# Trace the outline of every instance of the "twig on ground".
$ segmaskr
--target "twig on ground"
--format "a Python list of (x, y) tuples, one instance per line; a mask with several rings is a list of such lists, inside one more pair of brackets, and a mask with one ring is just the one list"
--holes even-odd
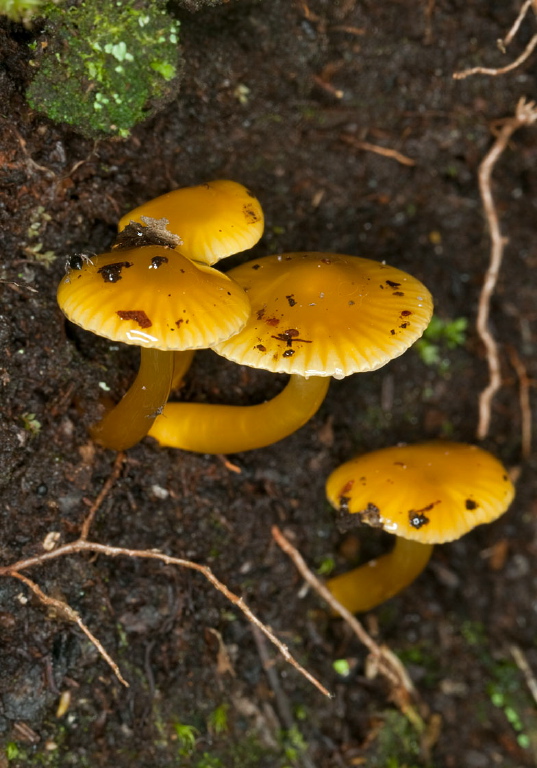
[(87, 540), (91, 526), (97, 512), (119, 476), (125, 460), (125, 452), (119, 452), (116, 457), (111, 473), (90, 509), (82, 525), (79, 540), (83, 541)]
[(517, 374), (519, 385), (519, 399), (521, 415), (521, 454), (523, 459), (527, 459), (531, 456), (532, 440), (532, 417), (529, 392), (531, 383), (525, 366), (515, 349), (511, 346), (507, 346), (507, 352), (512, 366)]
[(283, 534), (277, 526), (272, 526), (272, 532), (273, 538), (280, 547), (291, 559), (304, 579), (327, 603), (333, 611), (340, 615), (352, 630), (359, 640), (371, 653), (376, 670), (388, 680), (392, 687), (392, 698), (412, 724), (421, 732), (425, 730), (424, 720), (418, 709), (425, 711), (425, 707), (421, 702), (419, 696), (402, 664), (387, 647), (378, 645), (366, 631), (362, 625), (331, 593), (309, 569), (300, 553)]
[(344, 90), (338, 89), (329, 82), (325, 80), (321, 77), (317, 75), (312, 75), (313, 81), (322, 89), (337, 99), (342, 99), (344, 95)]
[(460, 80), (476, 74), (480, 74), (492, 76), (497, 76), (505, 74), (515, 69), (527, 60), (537, 45), (537, 35), (534, 35), (521, 55), (514, 61), (502, 68), (487, 68), (479, 66), (465, 70), (453, 73), (453, 79)]
[(394, 159), (401, 164), (408, 166), (416, 166), (416, 161), (401, 153), (396, 150), (384, 147), (356, 139), (352, 136), (345, 134), (341, 134), (340, 139), (349, 145), (361, 150), (368, 151), (387, 157)]
[[(482, 74), (492, 76), (497, 76), (505, 74), (515, 69), (527, 60), (537, 45), (537, 35), (533, 35), (523, 52), (517, 59), (506, 66), (501, 68), (488, 68), (479, 66), (453, 73), (453, 78), (459, 80), (463, 79), (476, 74)], [(537, 13), (537, 0), (526, 0), (521, 9), (511, 28), (504, 38), (496, 41), (502, 53), (506, 53), (506, 47), (511, 43), (515, 36), (530, 7)]]
[(506, 48), (515, 37), (521, 24), (525, 17), (530, 7), (534, 4), (534, 0), (527, 0), (522, 6), (518, 15), (510, 30), (503, 39), (498, 41), (498, 45), (500, 46), (500, 50), (505, 53)]
[(96, 553), (111, 557), (125, 557), (156, 560), (168, 565), (175, 565), (198, 571), (220, 592), (247, 617), (250, 622), (259, 628), (278, 649), (287, 662), (293, 666), (326, 696), (331, 697), (330, 693), (312, 674), (296, 661), (285, 644), (281, 642), (269, 628), (262, 622), (257, 617), (245, 603), (242, 597), (236, 595), (214, 575), (210, 568), (186, 559), (169, 556), (155, 550), (140, 550), (111, 546), (79, 539), (71, 543), (37, 556), (21, 560), (11, 565), (0, 567), (0, 576), (16, 576), (21, 571), (63, 556), (74, 554), (80, 552), (89, 552)]
[(491, 238), (491, 248), (489, 265), (486, 272), (479, 300), (476, 326), (477, 332), (485, 347), (489, 371), (489, 383), (479, 396), (479, 419), (477, 429), (477, 437), (480, 441), (487, 436), (489, 430), (492, 398), (501, 385), (500, 361), (496, 342), (488, 327), (491, 298), (495, 289), (507, 240), (501, 233), (498, 216), (494, 202), (491, 187), (491, 177), (495, 164), (506, 148), (511, 136), (519, 127), (532, 125), (537, 119), (536, 103), (522, 98), (518, 102), (514, 116), (505, 120), (496, 140), (480, 165), (478, 174), (480, 194)]
[(294, 719), (288, 697), (283, 690), (276, 670), (274, 665), (274, 661), (269, 655), (264, 636), (257, 627), (252, 626), (251, 629), (259, 656), (270, 685), (274, 694), (276, 705), (282, 724), (285, 729), (290, 730), (294, 724)]
[(60, 614), (76, 624), (88, 638), (112, 669), (118, 679), (124, 686), (129, 687), (129, 683), (123, 678), (117, 665), (102, 645), (98, 639), (88, 628), (84, 623), (76, 611), (64, 602), (46, 595), (37, 584), (22, 574), (14, 571), (10, 575), (20, 580), (30, 588), (43, 604), (54, 608)]
[(229, 471), (238, 474), (242, 473), (241, 467), (236, 464), (230, 461), (225, 455), (221, 454), (217, 454), (217, 457), (228, 470)]
[(198, 571), (220, 592), (245, 615), (247, 619), (265, 635), (278, 649), (287, 662), (293, 666), (320, 691), (326, 696), (332, 697), (328, 690), (292, 656), (286, 645), (279, 640), (269, 627), (259, 620), (244, 602), (243, 598), (236, 595), (212, 573), (210, 568), (186, 559), (169, 556), (155, 550), (137, 550), (95, 543), (87, 540), (90, 528), (96, 513), (119, 476), (125, 460), (125, 454), (121, 452), (117, 455), (110, 475), (90, 509), (82, 525), (80, 535), (77, 540), (49, 551), (0, 567), (0, 577), (5, 576), (17, 578), (27, 584), (45, 605), (53, 606), (78, 625), (95, 646), (123, 684), (128, 685), (121, 675), (118, 668), (96, 637), (86, 627), (76, 612), (63, 602), (49, 597), (33, 582), (20, 572), (25, 570), (65, 556), (83, 552), (97, 553), (110, 557), (126, 556), (125, 557), (157, 560), (167, 565), (179, 566)]
[(16, 137), (18, 141), (25, 158), (25, 163), (28, 168), (33, 171), (38, 171), (56, 179), (56, 174), (49, 168), (41, 165), (34, 161), (27, 148), (27, 142), (14, 126), (8, 122), (7, 118), (0, 116), (0, 117)]
[(537, 705), (537, 680), (525, 656), (520, 648), (514, 644), (510, 646), (510, 651), (516, 664), (522, 673), (532, 696)]
[(22, 295), (22, 290), (27, 290), (33, 293), (38, 293), (38, 290), (28, 285), (23, 283), (19, 283), (15, 281), (6, 279), (0, 279), (0, 284), (4, 284), (9, 286), (15, 290), (18, 293)]
[[(252, 626), (252, 632), (261, 662), (275, 697), (277, 711), (282, 725), (285, 730), (290, 731), (296, 727), (295, 719), (287, 696), (280, 683), (279, 677), (275, 667), (274, 660), (270, 657), (265, 639), (263, 635), (256, 626)], [(315, 765), (307, 753), (300, 751), (297, 755), (297, 761), (301, 763), (305, 768), (315, 768)]]

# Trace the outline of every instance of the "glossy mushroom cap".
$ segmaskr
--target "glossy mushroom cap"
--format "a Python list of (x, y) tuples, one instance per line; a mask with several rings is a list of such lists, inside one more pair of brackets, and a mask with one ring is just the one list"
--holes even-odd
[(248, 292), (253, 312), (242, 332), (213, 348), (218, 354), (241, 364), (281, 373), (342, 378), (353, 373), (376, 370), (401, 354), (420, 337), (430, 321), (433, 306), (431, 295), (422, 283), (401, 270), (364, 258), (328, 253), (305, 253), (299, 252), (267, 257), (248, 262), (229, 271), (228, 275)]
[(146, 223), (144, 219), (167, 219), (167, 229), (179, 237), (182, 243), (175, 248), (185, 256), (196, 261), (211, 265), (224, 258), (251, 248), (261, 237), (264, 227), (263, 211), (257, 198), (241, 184), (228, 180), (218, 180), (199, 185), (177, 189), (145, 203), (122, 217), (119, 223), (120, 232), (131, 222)]
[(143, 347), (164, 350), (181, 350), (205, 348), (239, 331), (250, 313), (249, 301), (244, 291), (227, 276), (205, 265), (196, 264), (173, 250), (159, 246), (147, 246), (130, 250), (122, 249), (99, 255), (83, 263), (80, 269), (71, 269), (59, 285), (57, 297), (60, 308), (70, 321), (86, 329), (109, 339)]
[(514, 488), (503, 465), (491, 454), (476, 446), (445, 441), (432, 441), (419, 444), (390, 447), (362, 455), (338, 467), (328, 478), (326, 488), (329, 501), (338, 510), (359, 515), (362, 522), (378, 527), (402, 537), (426, 544), (441, 543), (457, 539), (479, 524), (492, 522), (506, 511), (514, 496)]

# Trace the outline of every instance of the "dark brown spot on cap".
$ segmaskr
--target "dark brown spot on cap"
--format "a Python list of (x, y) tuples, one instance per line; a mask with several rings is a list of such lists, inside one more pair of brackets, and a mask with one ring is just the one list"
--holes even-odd
[(259, 221), (259, 217), (253, 208), (250, 204), (245, 204), (243, 207), (243, 212), (246, 220), (248, 224), (253, 224)]
[(157, 269), (163, 264), (168, 262), (168, 258), (164, 256), (156, 256), (151, 259), (151, 264), (150, 268)]
[(143, 310), (127, 310), (121, 311), (121, 310), (116, 313), (122, 320), (131, 320), (135, 322), (142, 328), (148, 328), (152, 326), (152, 322)]
[(286, 298), (288, 302), (290, 307), (291, 307), (295, 306), (297, 302), (296, 301), (293, 294), (289, 295), (287, 295)]
[(478, 507), (478, 503), (475, 501), (471, 499), (466, 499), (465, 502), (465, 508), (470, 511), (474, 510)]
[(401, 291), (396, 291), (391, 295), (398, 296), (404, 296), (404, 293)]
[(259, 350), (259, 351), (264, 352), (266, 351), (266, 347), (264, 345), (260, 344), (259, 344), (254, 347), (255, 348)]
[(269, 318), (265, 320), (266, 324), (272, 327), (274, 327), (278, 325), (280, 321), (278, 318), (272, 317), (274, 318)]
[(425, 515), (421, 512), (416, 512), (412, 510), (409, 513), (409, 522), (412, 527), (418, 530), (429, 523), (430, 519)]
[(409, 325), (409, 322), (405, 322), (398, 326), (402, 329), (406, 329)]
[(412, 312), (408, 310), (404, 310), (401, 312), (401, 316), (403, 317), (407, 317), (411, 315), (412, 313)]
[(255, 270), (259, 269), (261, 265), (259, 264), (253, 264), (251, 268), (254, 270)]
[(400, 287), (400, 283), (394, 281), (386, 280), (386, 285), (393, 288), (398, 288)]
[(288, 347), (292, 347), (293, 342), (312, 343), (312, 341), (298, 338), (299, 332), (297, 329), (287, 329), (287, 330), (271, 337), (280, 341), (284, 341)]
[(286, 358), (293, 356), (295, 354), (295, 350), (291, 349), (287, 349), (287, 350), (283, 352), (282, 356)]
[(344, 485), (340, 492), (340, 496), (345, 496), (353, 487), (354, 483), (354, 479), (351, 479)]
[(128, 268), (132, 266), (131, 262), (124, 261), (122, 262), (118, 262), (106, 265), (97, 270), (105, 282), (115, 283), (122, 279), (121, 273), (124, 268)]

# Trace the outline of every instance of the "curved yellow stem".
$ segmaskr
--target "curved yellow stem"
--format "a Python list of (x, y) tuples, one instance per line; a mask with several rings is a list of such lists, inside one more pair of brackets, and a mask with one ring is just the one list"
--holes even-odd
[(394, 548), (391, 552), (348, 572), (327, 581), (327, 587), (336, 599), (352, 613), (369, 611), (398, 593), (418, 577), (428, 563), (433, 549), (433, 545), (397, 537)]
[(91, 429), (92, 438), (105, 447), (117, 450), (124, 450), (131, 447), (145, 437), (158, 414), (164, 406), (169, 395), (174, 367), (174, 352), (154, 349), (141, 348), (140, 368), (135, 380), (120, 402), (95, 425)]
[(149, 431), (149, 435), (153, 437), (163, 446), (209, 454), (234, 453), (261, 448), (276, 442), (291, 434), (305, 424), (316, 412), (324, 400), (330, 381), (330, 377), (312, 377), (308, 379), (293, 374), (283, 391), (271, 400), (257, 405), (247, 406), (217, 405), (193, 403), (168, 403)]
[(182, 383), (183, 379), (190, 367), (196, 350), (187, 350), (185, 351), (173, 351), (174, 359), (173, 374), (171, 386), (172, 390), (177, 389)]

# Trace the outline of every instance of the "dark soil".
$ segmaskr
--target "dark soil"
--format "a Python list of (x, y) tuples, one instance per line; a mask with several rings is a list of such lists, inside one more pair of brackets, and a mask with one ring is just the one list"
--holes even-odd
[[(76, 609), (120, 666), (131, 687), (125, 689), (81, 632), (10, 577), (0, 583), (0, 767), (57, 766), (237, 768), (299, 766), (325, 768), (360, 766), (517, 767), (537, 764), (536, 707), (510, 649), (516, 645), (537, 671), (536, 458), (522, 462), (519, 381), (507, 351), (515, 349), (532, 379), (537, 378), (535, 248), (537, 130), (519, 130), (494, 171), (494, 193), (509, 243), (492, 307), (491, 328), (501, 344), (503, 385), (494, 403), (488, 448), (519, 474), (516, 502), (502, 520), (436, 550), (431, 564), (415, 584), (364, 619), (369, 629), (401, 658), (433, 717), (428, 751), (392, 702), (383, 680), (365, 676), (365, 651), (342, 622), (330, 615), (271, 539), (271, 525), (279, 524), (315, 570), (334, 557), (338, 572), (383, 545), (371, 531), (340, 535), (323, 491), (324, 479), (337, 464), (359, 451), (440, 436), (475, 441), (478, 394), (487, 382), (487, 362), (473, 326), (490, 244), (477, 187), (477, 167), (493, 140), (490, 123), (513, 113), (518, 97), (536, 95), (535, 55), (510, 75), (452, 80), (452, 72), (478, 64), (500, 67), (520, 54), (535, 31), (534, 17), (527, 18), (505, 57), (495, 47), (516, 17), (519, 3), (502, 0), (360, 0), (241, 0), (193, 14), (178, 9), (186, 67), (179, 99), (125, 140), (92, 142), (30, 111), (25, 102), (31, 32), (4, 20), (0, 29), (1, 271), (0, 347), (1, 417), (0, 466), (1, 564), (39, 553), (47, 533), (58, 532), (63, 543), (75, 539), (88, 509), (112, 471), (115, 454), (90, 443), (87, 427), (98, 417), (103, 381), (118, 398), (136, 375), (137, 353), (68, 326), (55, 304), (55, 290), (68, 256), (78, 251), (104, 251), (112, 243), (118, 218), (132, 207), (173, 188), (214, 178), (235, 178), (256, 192), (266, 212), (266, 233), (254, 254), (311, 249), (355, 254), (389, 262), (419, 277), (433, 292), (440, 319), (468, 318), (467, 343), (441, 351), (442, 364), (427, 366), (413, 350), (376, 372), (334, 383), (318, 415), (304, 429), (273, 447), (231, 457), (240, 472), (231, 471), (222, 458), (162, 450), (149, 438), (128, 452), (124, 470), (104, 501), (91, 532), (93, 539), (113, 545), (155, 549), (209, 565), (336, 695), (328, 701), (268, 646), (280, 685), (270, 684), (249, 623), (197, 573), (143, 561), (76, 555), (27, 572), (45, 592)], [(232, 366), (209, 352), (198, 354), (180, 397), (252, 404), (272, 395), (283, 385), (278, 377)], [(389, 147), (415, 160), (414, 167), (352, 146), (352, 139)], [(338, 676), (332, 662), (348, 659), (350, 676)], [(71, 696), (67, 714), (57, 716), (60, 695)]]

